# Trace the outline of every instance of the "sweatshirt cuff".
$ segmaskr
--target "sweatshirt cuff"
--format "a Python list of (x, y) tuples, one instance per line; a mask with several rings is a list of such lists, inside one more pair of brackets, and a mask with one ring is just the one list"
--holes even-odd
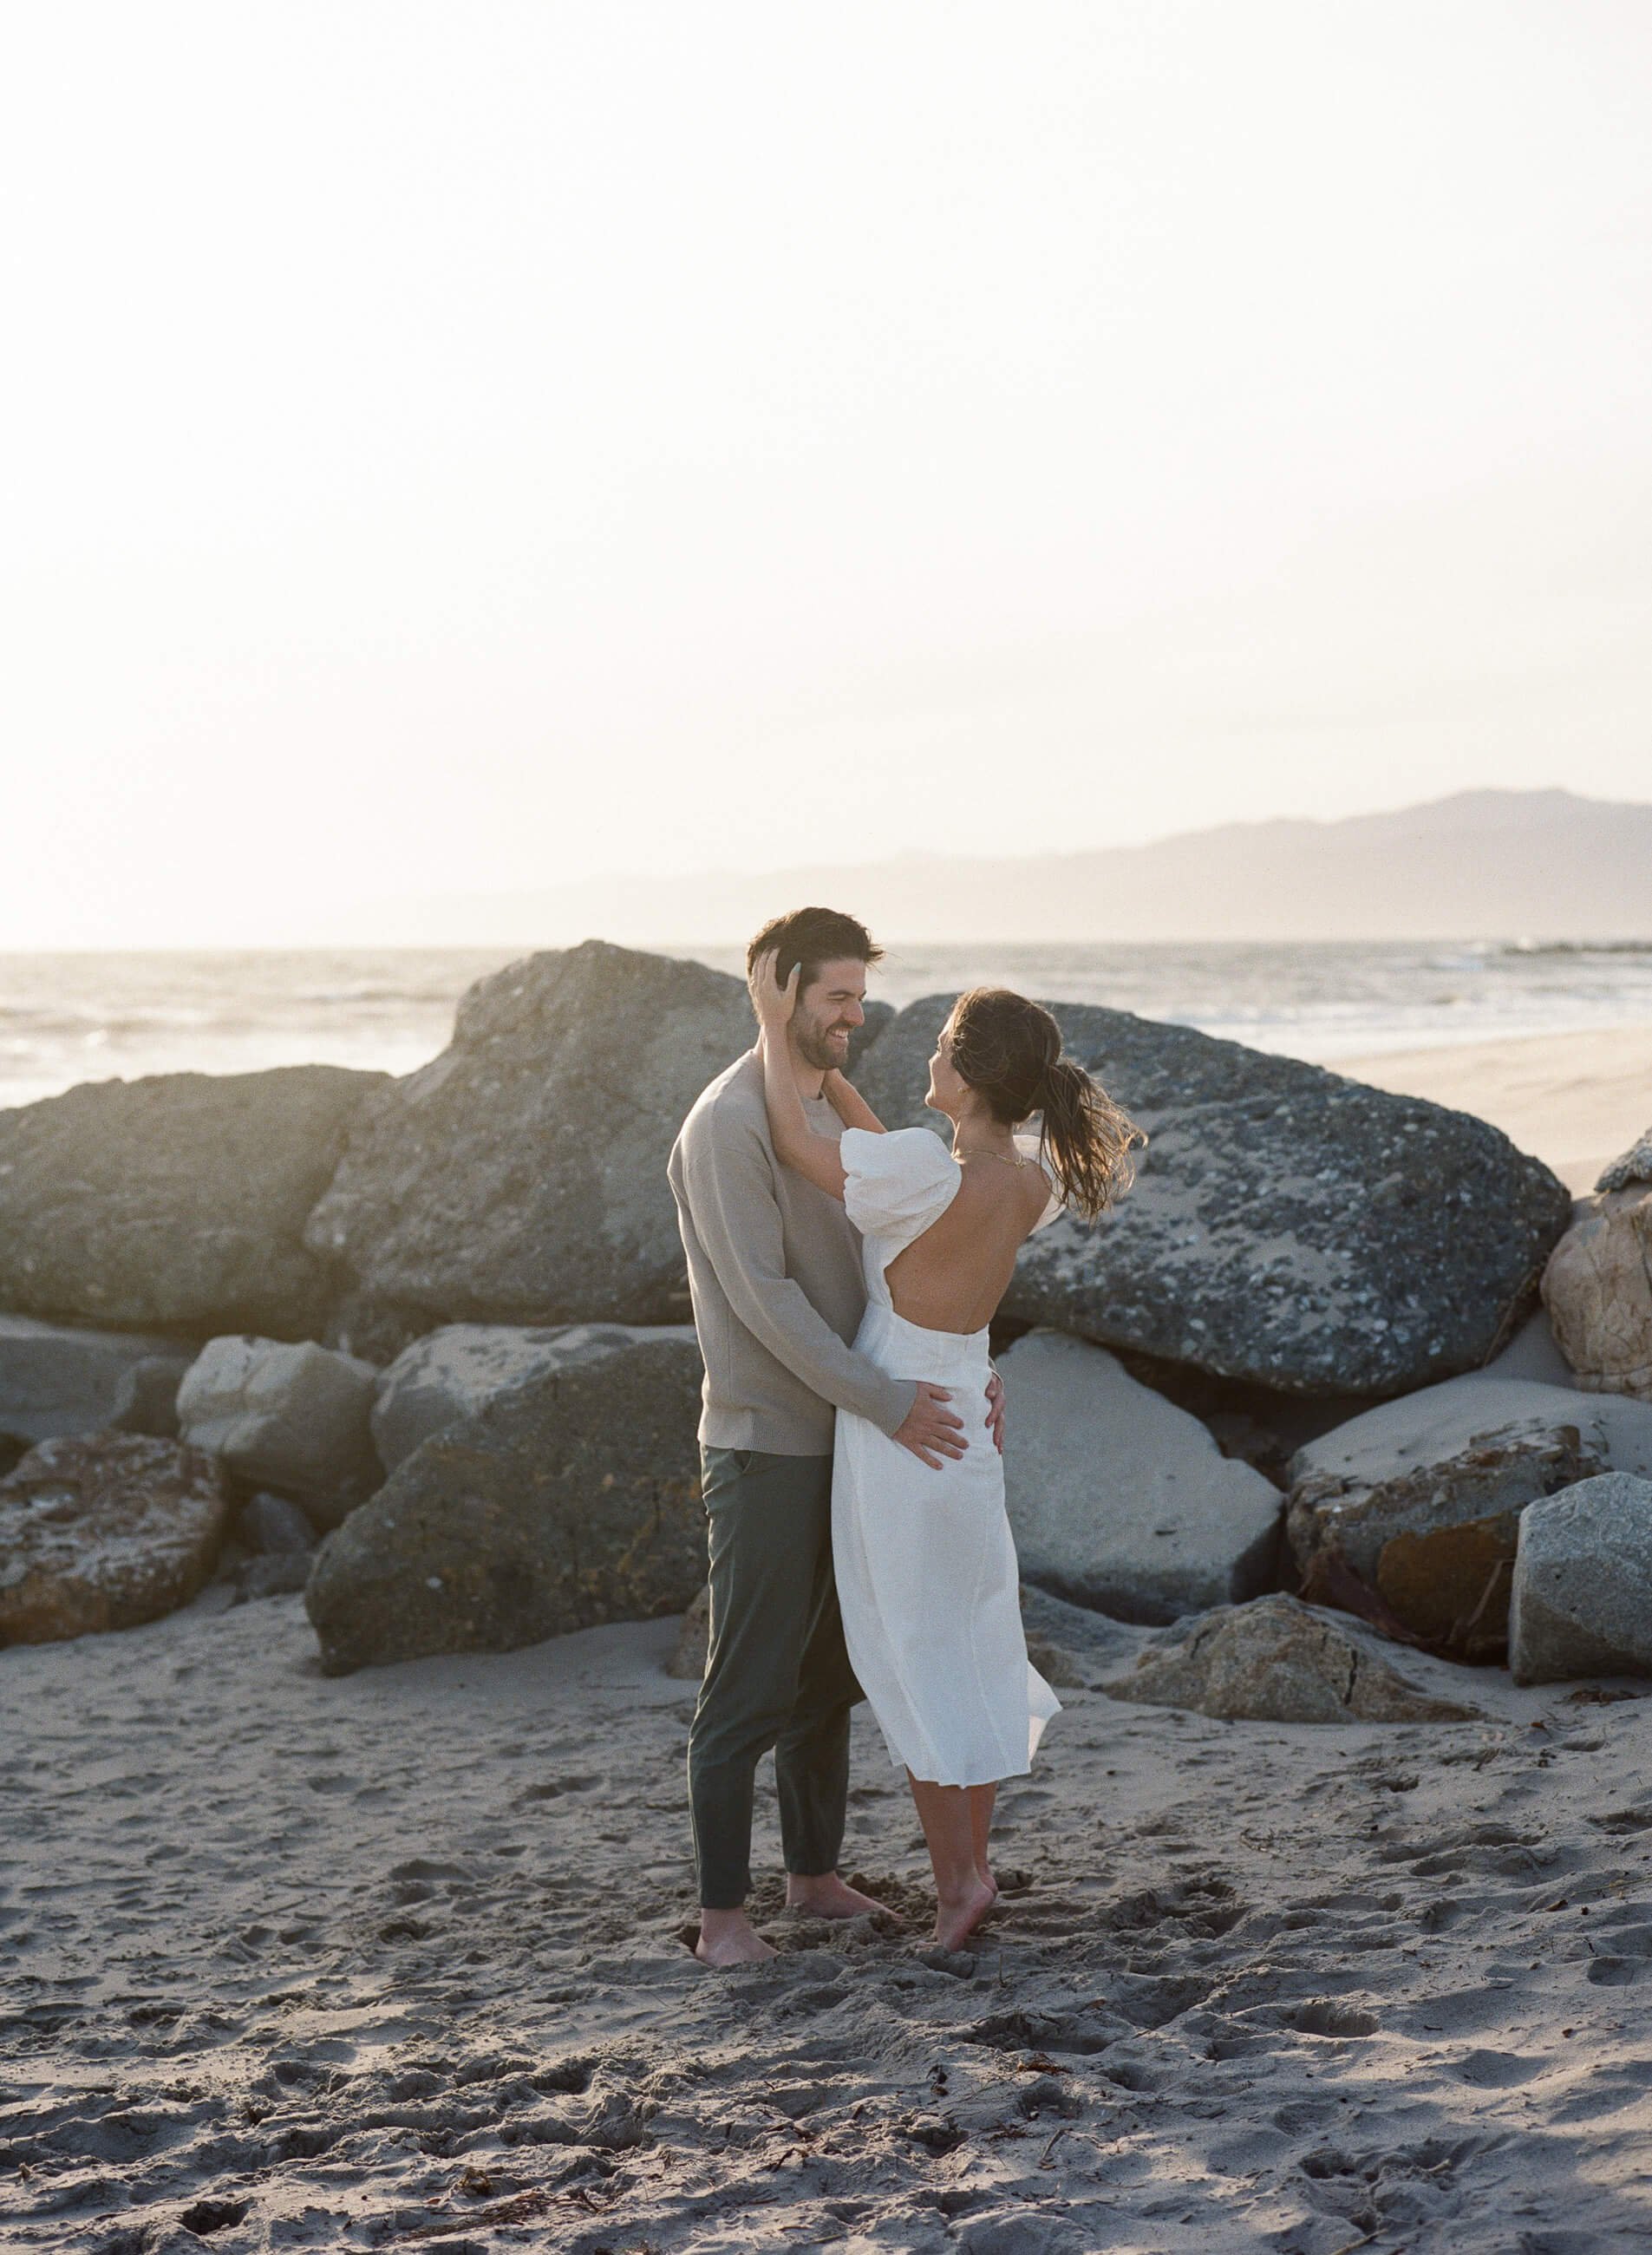
[(892, 1437), (907, 1418), (917, 1399), (917, 1385), (916, 1381), (902, 1380), (887, 1380), (883, 1389), (883, 1405), (872, 1420), (888, 1437)]

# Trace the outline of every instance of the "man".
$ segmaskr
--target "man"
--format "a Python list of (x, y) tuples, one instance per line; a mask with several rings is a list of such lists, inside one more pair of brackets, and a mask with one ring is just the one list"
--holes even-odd
[[(851, 1408), (929, 1463), (963, 1453), (963, 1422), (938, 1386), (892, 1380), (851, 1347), (866, 1305), (860, 1239), (840, 1204), (777, 1162), (770, 1142), (759, 1053), (755, 1047), (704, 1090), (684, 1123), (668, 1166), (688, 1263), (695, 1321), (706, 1370), (699, 1435), (710, 1563), (711, 1627), (707, 1667), (689, 1738), (688, 1770), (702, 1923), (696, 1954), (710, 1966), (752, 1963), (774, 1954), (746, 1914), (755, 1767), (774, 1747), (789, 1906), (831, 1919), (878, 1908), (837, 1873), (846, 1812), (850, 1707), (861, 1697), (845, 1650), (832, 1565), (831, 1494), (834, 1408)], [(749, 943), (748, 973), (764, 952), (777, 948), (779, 977), (801, 964), (798, 999), (788, 1032), (790, 1061), (812, 1132), (836, 1137), (842, 1124), (822, 1092), (826, 1073), (846, 1064), (851, 1033), (862, 1023), (867, 969), (882, 953), (855, 918), (812, 907), (773, 920)], [(1000, 1386), (989, 1387), (989, 1423), (1000, 1440)]]

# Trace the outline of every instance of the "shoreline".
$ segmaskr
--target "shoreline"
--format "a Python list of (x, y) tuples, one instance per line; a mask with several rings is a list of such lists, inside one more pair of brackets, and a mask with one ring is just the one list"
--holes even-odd
[[(1381, 1086), (1391, 1060), (1417, 1058), (1433, 1087), (1441, 1060), (1600, 1036), (1608, 1045), (1652, 1028), (1652, 945), (1613, 954), (1586, 948), (1526, 949), (1510, 942), (1398, 942), (1324, 944), (965, 943), (894, 946), (870, 985), (871, 1001), (899, 1010), (928, 995), (999, 983), (1036, 998), (1113, 1009), (1337, 1071), (1358, 1071)], [(450, 1043), (458, 1003), (479, 981), (534, 949), (405, 947), (56, 953), (0, 956), (0, 1113), (89, 1085), (189, 1072), (217, 1078), (319, 1064), (404, 1076), (431, 1064)], [(680, 942), (640, 954), (742, 975), (743, 948)], [(1622, 1142), (1599, 1129), (1553, 1154), (1571, 1162)]]

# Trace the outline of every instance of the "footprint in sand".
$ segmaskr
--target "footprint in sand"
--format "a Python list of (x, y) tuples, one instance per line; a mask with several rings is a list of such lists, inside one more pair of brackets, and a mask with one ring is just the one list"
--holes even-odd
[(1109, 2049), (1127, 2023), (1110, 2017), (1105, 2022), (1076, 2015), (1051, 2014), (1016, 2010), (984, 2018), (965, 2033), (965, 2041), (999, 2051), (1055, 2054), (1090, 2057)]
[(1373, 2035), (1380, 2031), (1381, 2022), (1368, 2012), (1327, 1999), (1316, 1999), (1287, 2009), (1282, 2016), (1283, 2024), (1297, 2032), (1324, 2038), (1352, 2038)]
[(605, 1781), (598, 1775), (579, 1775), (558, 1780), (545, 1781), (524, 1787), (513, 1797), (517, 1805), (542, 1802), (568, 1795), (594, 1789)]
[(1460, 2080), (1483, 2089), (1500, 2089), (1517, 2087), (1545, 2073), (1546, 2064), (1543, 2060), (1492, 2049), (1478, 2048), (1471, 2051), (1447, 2069)]
[(1590, 1956), (1586, 1978), (1592, 1985), (1616, 1987), (1631, 1985), (1641, 1978), (1652, 1954), (1652, 1928), (1624, 1930), (1612, 1935), (1610, 1951), (1603, 1949)]
[[(1103, 1914), (1100, 1923), (1109, 1933), (1149, 1935), (1162, 1929), (1181, 1929), (1170, 1937), (1216, 1938), (1227, 1934), (1248, 1914), (1248, 1908), (1229, 1882), (1219, 1874), (1205, 1874), (1161, 1886), (1136, 1890), (1119, 1897)], [(1312, 1914), (1285, 1914), (1281, 1924), (1317, 1924)]]
[(413, 1858), (391, 1866), (386, 1877), (394, 1882), (455, 1880), (472, 1881), (477, 1876), (470, 1865), (460, 1861), (443, 1861), (423, 1858)]
[(186, 2231), (204, 2237), (242, 2223), (250, 2213), (250, 2201), (207, 2197), (199, 2200), (179, 2213), (177, 2223)]
[(826, 1983), (794, 1991), (788, 2000), (792, 2012), (808, 2014), (826, 2013), (845, 2001), (851, 1993), (847, 1987), (839, 1984)]
[(1340, 2110), (1337, 2102), (1328, 2098), (1305, 2098), (1289, 2101), (1275, 2111), (1271, 2119), (1278, 2130), (1290, 2136), (1310, 2134), (1337, 2118)]
[(1394, 2013), (1393, 2027), (1401, 2033), (1467, 2034), (1484, 2029), (1494, 2030), (1505, 2025), (1509, 2013), (1507, 1988), (1476, 1985), (1420, 1999)]
[(1593, 2070), (1587, 2087), (1579, 2090), (1550, 2111), (1550, 2119), (1561, 2125), (1591, 2121), (1630, 2107), (1643, 2105), (1652, 2082), (1652, 2062), (1629, 2061)]
[(1640, 1805), (1591, 1816), (1586, 1820), (1596, 1829), (1609, 1835), (1620, 1837), (1636, 1834), (1652, 1828), (1652, 1809)]

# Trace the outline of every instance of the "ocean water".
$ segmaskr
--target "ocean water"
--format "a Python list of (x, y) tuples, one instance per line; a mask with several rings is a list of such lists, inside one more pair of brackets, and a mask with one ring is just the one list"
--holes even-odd
[[(1042, 998), (1100, 1002), (1312, 1061), (1511, 1036), (1652, 1023), (1652, 940), (1644, 945), (1612, 947), (1412, 943), (1030, 945), (896, 948), (874, 973), (870, 991), (899, 1007), (922, 994), (982, 983), (1002, 983)], [(0, 955), (0, 1108), (32, 1101), (83, 1081), (191, 1070), (224, 1074), (309, 1061), (408, 1072), (446, 1045), (457, 999), (470, 983), (521, 952), (509, 950), (351, 950)], [(739, 949), (677, 949), (731, 973), (743, 967)]]

